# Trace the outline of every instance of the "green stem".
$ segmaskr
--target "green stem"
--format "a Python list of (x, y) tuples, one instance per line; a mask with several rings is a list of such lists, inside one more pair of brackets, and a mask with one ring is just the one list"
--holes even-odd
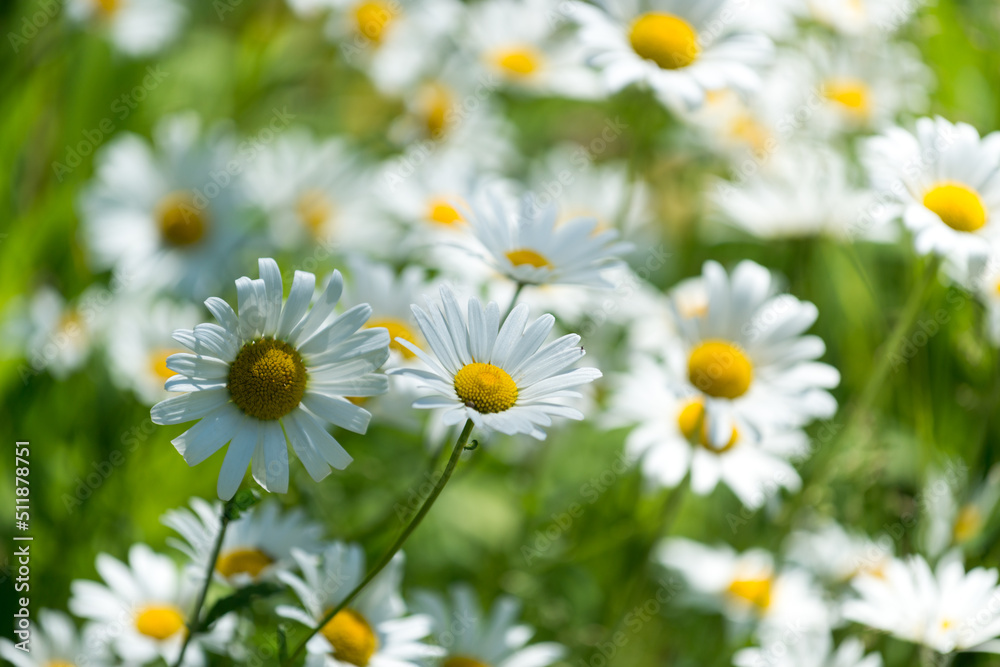
[(203, 630), (199, 618), (213, 577), (224, 539), (232, 513), (234, 501), (231, 499), (224, 504), (220, 520), (220, 529), (215, 541), (205, 574), (204, 582), (200, 591), (188, 625), (188, 631), (181, 647), (180, 652), (173, 667), (180, 667), (189, 644), (193, 637)]
[(340, 603), (333, 607), (297, 646), (289, 658), (282, 662), (282, 667), (289, 667), (303, 651), (308, 641), (314, 636), (341, 611), (349, 605), (364, 589), (389, 563), (428, 513), (454, 471), (460, 457), (468, 442), (474, 424), (470, 418), (466, 423), (459, 437), (443, 472), (429, 495), (414, 517), (382, 557), (372, 568), (365, 577)]
[(510, 302), (501, 321), (501, 325), (509, 316), (517, 303), (518, 299), (526, 284), (522, 282), (518, 282)]

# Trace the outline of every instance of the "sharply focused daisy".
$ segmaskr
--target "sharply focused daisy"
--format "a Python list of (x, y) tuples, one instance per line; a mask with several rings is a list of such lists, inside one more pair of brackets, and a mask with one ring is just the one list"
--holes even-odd
[(372, 396), (387, 392), (387, 377), (373, 372), (388, 359), (389, 334), (382, 328), (362, 330), (372, 311), (365, 303), (336, 316), (333, 311), (344, 289), (341, 274), (335, 270), (326, 288), (310, 309), (315, 287), (315, 275), (297, 270), (286, 302), (282, 303), (282, 275), (273, 259), (259, 259), (260, 279), (241, 278), (236, 281), (239, 303), (239, 315), (223, 300), (212, 296), (205, 303), (220, 324), (200, 324), (192, 330), (176, 330), (174, 338), (193, 352), (170, 356), (166, 366), (179, 374), (166, 382), (166, 389), (185, 393), (157, 404), (151, 411), (154, 424), (178, 424), (194, 420), (200, 422), (172, 441), (190, 466), (202, 462), (229, 442), (218, 480), (218, 496), (226, 501), (235, 494), (252, 459), (252, 477), (268, 491), (286, 493), (289, 473), (286, 437), (313, 480), (321, 481), (333, 468), (344, 469), (353, 459), (326, 430), (325, 421), (355, 433), (365, 433), (371, 414), (345, 398)]
[(161, 50), (177, 37), (187, 13), (183, 3), (173, 0), (66, 0), (67, 15), (74, 21), (90, 23), (107, 34), (108, 38), (117, 50), (132, 57), (148, 56)]
[[(96, 563), (97, 571), (106, 583), (102, 584), (90, 581), (73, 581), (69, 608), (71, 613), (94, 621), (96, 636), (106, 638), (120, 657), (128, 664), (145, 664), (161, 658), (169, 665), (176, 661), (187, 632), (188, 615), (192, 610), (198, 589), (194, 580), (186, 578), (169, 557), (155, 553), (145, 544), (135, 544), (129, 549), (128, 565), (106, 554), (99, 554)], [(220, 653), (232, 635), (236, 619), (231, 613), (217, 620), (207, 632), (200, 633), (192, 639), (185, 653), (183, 665), (190, 667), (205, 665), (205, 648)]]
[(705, 313), (694, 317), (678, 316), (679, 344), (667, 343), (663, 352), (679, 381), (679, 391), (700, 393), (710, 440), (716, 447), (724, 446), (740, 423), (761, 431), (802, 426), (813, 419), (831, 417), (836, 410), (836, 402), (828, 390), (839, 384), (839, 373), (831, 366), (815, 361), (825, 353), (825, 344), (820, 338), (803, 334), (816, 320), (818, 312), (815, 306), (787, 294), (776, 295), (772, 276), (767, 269), (751, 261), (742, 261), (729, 276), (717, 262), (709, 261), (704, 264), (702, 276), (709, 296)]
[[(298, 507), (283, 514), (276, 502), (266, 502), (242, 512), (236, 520), (229, 523), (215, 567), (215, 576), (234, 585), (242, 585), (267, 577), (273, 577), (276, 572), (295, 565), (290, 553), (293, 548), (308, 552), (318, 551), (323, 530), (321, 525), (306, 519), (302, 510)], [(212, 558), (214, 544), (221, 527), (221, 502), (210, 503), (200, 498), (191, 498), (191, 509), (181, 508), (166, 512), (160, 521), (177, 532), (182, 539), (167, 538), (169, 543), (189, 557), (194, 573), (202, 577)]]
[(560, 660), (566, 653), (565, 646), (552, 642), (528, 644), (534, 632), (534, 628), (517, 622), (521, 607), (520, 601), (510, 596), (502, 596), (495, 601), (490, 609), (485, 613), (473, 588), (466, 584), (456, 584), (451, 589), (448, 597), (427, 591), (419, 591), (414, 596), (414, 608), (433, 618), (433, 635), (439, 645), (446, 648), (447, 654), (440, 663), (442, 667), (546, 667)]
[(97, 153), (94, 180), (83, 192), (79, 201), (85, 238), (98, 269), (113, 268), (119, 285), (124, 289), (158, 288), (202, 298), (212, 293), (228, 273), (233, 247), (241, 240), (236, 224), (239, 187), (221, 187), (216, 178), (232, 179), (226, 165), (234, 156), (234, 143), (227, 134), (217, 131), (202, 139), (200, 120), (191, 113), (161, 119), (154, 132), (155, 151), (143, 138), (127, 133), (121, 134)]
[(954, 124), (939, 117), (918, 119), (915, 135), (899, 127), (890, 128), (883, 135), (868, 140), (863, 147), (862, 156), (874, 188), (889, 204), (887, 208), (891, 214), (899, 216), (913, 233), (916, 251), (944, 256), (958, 265), (987, 256), (1000, 228), (1000, 132), (981, 138), (976, 128), (964, 123)]
[(526, 196), (519, 200), (509, 197), (501, 197), (491, 191), (475, 202), (471, 209), (469, 221), (478, 244), (468, 250), (480, 257), (498, 272), (516, 282), (529, 285), (564, 284), (606, 287), (612, 286), (601, 274), (603, 270), (621, 264), (621, 255), (631, 250), (631, 244), (618, 241), (618, 231), (611, 229), (598, 230), (598, 219), (591, 217), (581, 217), (559, 222), (559, 208), (555, 203), (540, 208), (532, 197)]
[(75, 665), (86, 665), (90, 667), (104, 667), (112, 664), (105, 643), (92, 626), (80, 633), (69, 616), (62, 612), (41, 608), (32, 627), (27, 651), (15, 647), (15, 643), (5, 637), (0, 637), (0, 657), (9, 662), (12, 667), (71, 667)]
[(679, 397), (674, 390), (676, 383), (670, 373), (653, 359), (639, 358), (633, 363), (631, 372), (618, 378), (607, 416), (612, 425), (636, 425), (626, 438), (626, 452), (631, 460), (640, 459), (644, 477), (656, 486), (675, 487), (690, 470), (692, 491), (702, 495), (711, 493), (720, 481), (734, 491), (744, 505), (753, 508), (759, 507), (781, 487), (797, 492), (801, 483), (800, 476), (787, 460), (802, 457), (808, 450), (808, 438), (802, 431), (795, 429), (757, 433), (736, 421), (726, 442), (715, 443), (708, 436), (712, 430), (700, 394), (694, 393)]
[(568, 334), (547, 345), (543, 345), (556, 320), (550, 315), (544, 315), (528, 326), (528, 306), (519, 304), (501, 324), (499, 305), (492, 301), (484, 308), (478, 299), (469, 299), (467, 320), (450, 288), (441, 288), (441, 304), (429, 306), (427, 311), (414, 304), (413, 311), (422, 334), (433, 353), (433, 357), (406, 340), (397, 338), (398, 342), (418, 356), (431, 369), (400, 368), (389, 371), (418, 378), (434, 394), (417, 400), (413, 407), (425, 409), (444, 408), (442, 422), (455, 425), (471, 418), (477, 427), (495, 430), (508, 435), (523, 433), (541, 440), (545, 438), (543, 428), (551, 425), (553, 416), (582, 420), (582, 413), (557, 401), (568, 398), (579, 398), (580, 394), (572, 389), (601, 377), (600, 371), (592, 368), (567, 369), (585, 355), (578, 334)]
[(941, 559), (934, 572), (920, 555), (891, 561), (883, 576), (861, 575), (853, 583), (859, 597), (844, 603), (843, 614), (845, 618), (888, 632), (897, 638), (928, 647), (942, 654), (964, 651), (1000, 652), (1000, 616), (995, 612), (1000, 595), (997, 570), (979, 567), (966, 571), (956, 551)]
[(671, 108), (681, 110), (697, 107), (703, 103), (707, 91), (729, 87), (747, 92), (760, 84), (759, 69), (772, 57), (773, 45), (765, 35), (745, 32), (719, 32), (718, 26), (732, 25), (732, 21), (718, 18), (728, 0), (711, 0), (696, 3), (685, 0), (626, 0), (622, 2), (602, 2), (602, 8), (580, 2), (572, 3), (570, 13), (581, 24), (580, 37), (591, 55), (589, 61), (601, 70), (607, 89), (616, 91), (634, 83), (642, 83), (650, 87), (662, 103)]
[[(424, 615), (407, 615), (406, 608), (399, 591), (403, 573), (403, 557), (400, 552), (379, 575), (345, 608), (332, 617), (306, 645), (308, 667), (419, 667), (426, 659), (442, 655), (443, 650), (422, 642), (431, 633), (431, 619)], [(279, 573), (279, 578), (293, 590), (303, 606), (282, 605), (277, 608), (277, 614), (313, 628), (356, 587), (365, 576), (365, 555), (360, 545), (333, 542), (319, 555), (311, 555), (295, 549), (292, 554), (302, 572), (302, 577), (286, 572)]]

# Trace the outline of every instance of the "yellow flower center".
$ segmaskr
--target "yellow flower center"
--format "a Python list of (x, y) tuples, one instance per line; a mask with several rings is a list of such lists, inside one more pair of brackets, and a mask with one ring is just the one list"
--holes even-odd
[(151, 605), (143, 608), (136, 616), (135, 623), (138, 632), (146, 636), (159, 640), (165, 640), (175, 635), (184, 628), (184, 618), (181, 612), (175, 605)]
[(548, 267), (552, 266), (547, 258), (534, 250), (524, 248), (508, 251), (506, 254), (507, 259), (515, 266), (529, 265), (537, 268)]
[(304, 393), (306, 384), (306, 371), (300, 356), (295, 349), (283, 341), (271, 339), (261, 339), (246, 343), (232, 362), (228, 378), (228, 387), (234, 402), (243, 412), (260, 420), (274, 420), (286, 415), (299, 405)]
[(698, 433), (697, 443), (712, 453), (721, 454), (730, 450), (737, 444), (739, 434), (735, 427), (728, 442), (720, 448), (713, 446), (708, 437), (708, 426), (702, 401), (696, 399), (687, 404), (681, 411), (678, 417), (678, 424), (681, 431), (688, 441), (695, 442), (696, 433)]
[(442, 225), (453, 225), (464, 221), (461, 215), (455, 207), (446, 198), (438, 198), (429, 202), (427, 217), (432, 221)]
[(334, 649), (334, 654), (339, 661), (347, 662), (360, 667), (366, 667), (378, 647), (378, 640), (370, 625), (362, 615), (351, 609), (342, 609), (319, 631), (330, 643)]
[(454, 386), (458, 397), (468, 406), (483, 414), (503, 412), (513, 407), (518, 397), (518, 388), (508, 373), (499, 367), (490, 364), (477, 362), (465, 365), (454, 377)]
[(770, 135), (769, 131), (747, 113), (741, 113), (731, 120), (729, 131), (732, 137), (756, 150), (762, 150), (766, 148)]
[(92, 0), (93, 4), (98, 11), (105, 16), (109, 16), (115, 13), (120, 8), (121, 0)]
[(975, 505), (967, 504), (960, 509), (953, 528), (953, 535), (956, 542), (961, 543), (968, 541), (978, 535), (984, 524), (982, 513)]
[(44, 667), (75, 667), (75, 664), (62, 660), (53, 660), (46, 663)]
[(394, 12), (392, 6), (388, 3), (377, 0), (369, 0), (356, 5), (354, 12), (357, 31), (376, 44), (381, 43), (387, 26), (394, 19)]
[(308, 189), (301, 194), (296, 202), (295, 209), (297, 214), (304, 225), (314, 236), (319, 236), (326, 222), (332, 217), (334, 210), (333, 204), (329, 198), (323, 191), (315, 189)]
[(655, 62), (660, 68), (671, 70), (687, 67), (697, 59), (700, 51), (697, 31), (684, 20), (671, 14), (656, 12), (651, 12), (642, 15), (633, 22), (629, 36), (631, 46), (640, 57)]
[(255, 579), (263, 570), (274, 562), (270, 556), (259, 549), (251, 548), (235, 548), (221, 554), (216, 565), (216, 569), (219, 573), (228, 578), (238, 574), (248, 574)]
[(944, 223), (957, 231), (968, 232), (976, 231), (985, 225), (988, 218), (988, 214), (980, 196), (976, 191), (964, 185), (957, 183), (941, 183), (926, 192), (923, 201), (924, 206), (939, 216)]
[(432, 138), (440, 138), (445, 132), (449, 123), (448, 115), (454, 103), (453, 94), (447, 86), (437, 82), (424, 85), (418, 94), (416, 107), (420, 116), (422, 117), (427, 135)]
[(442, 667), (489, 667), (488, 665), (473, 658), (457, 655), (455, 656), (450, 656), (443, 662)]
[(150, 354), (149, 361), (150, 368), (153, 373), (164, 381), (174, 376), (176, 373), (167, 367), (166, 362), (168, 357), (174, 354), (181, 352), (181, 350), (164, 348), (155, 350)]
[(531, 46), (521, 46), (497, 50), (492, 56), (494, 62), (505, 74), (514, 78), (524, 78), (534, 73), (540, 68), (542, 59), (540, 53)]
[(186, 191), (176, 191), (165, 196), (156, 207), (156, 217), (162, 237), (166, 243), (175, 246), (184, 247), (196, 244), (205, 236), (209, 223), (207, 212), (196, 204), (193, 193)]
[(396, 340), (397, 336), (417, 346), (418, 337), (410, 326), (405, 322), (401, 320), (393, 318), (371, 319), (368, 324), (368, 328), (376, 328), (381, 327), (387, 329), (389, 334), (391, 348), (401, 353), (406, 358), (413, 358), (416, 356), (412, 351), (401, 345)]
[(851, 114), (860, 117), (867, 117), (871, 109), (870, 89), (862, 80), (848, 78), (839, 78), (826, 81), (823, 93), (827, 99), (840, 105)]
[(712, 397), (734, 399), (744, 394), (750, 386), (753, 376), (753, 366), (743, 352), (731, 343), (719, 340), (711, 340), (703, 343), (694, 349), (690, 355), (688, 365), (689, 381), (700, 391)]
[(766, 610), (770, 606), (773, 582), (770, 577), (752, 577), (748, 578), (738, 578), (733, 580), (727, 589), (730, 595), (750, 603), (760, 611)]

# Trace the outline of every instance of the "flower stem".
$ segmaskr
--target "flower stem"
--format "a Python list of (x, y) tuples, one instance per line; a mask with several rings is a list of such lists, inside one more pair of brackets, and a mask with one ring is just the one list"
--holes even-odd
[(460, 457), (468, 442), (473, 426), (473, 421), (469, 419), (458, 438), (445, 468), (432, 490), (414, 517), (382, 557), (369, 571), (361, 582), (338, 604), (332, 608), (298, 645), (288, 658), (282, 662), (282, 667), (287, 667), (292, 664), (305, 648), (308, 641), (314, 636), (341, 611), (349, 605), (364, 589), (389, 563), (428, 513), (453, 473)]
[(201, 623), (199, 619), (213, 576), (228, 526), (231, 518), (235, 500), (231, 499), (224, 504), (220, 518), (220, 529), (215, 541), (205, 574), (204, 582), (200, 591), (188, 625), (188, 630), (175, 663), (173, 667), (180, 667), (191, 639), (202, 630)]
[(509, 305), (508, 306), (501, 320), (501, 324), (508, 318), (515, 306), (521, 293), (525, 286), (524, 282), (518, 282)]

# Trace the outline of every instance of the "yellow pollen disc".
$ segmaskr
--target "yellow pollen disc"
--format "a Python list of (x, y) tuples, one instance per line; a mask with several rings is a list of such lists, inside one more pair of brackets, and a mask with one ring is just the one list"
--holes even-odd
[(830, 79), (825, 84), (823, 92), (827, 99), (840, 105), (851, 114), (858, 116), (868, 116), (871, 109), (870, 89), (863, 81), (849, 78)]
[(454, 385), (458, 397), (467, 405), (484, 414), (503, 412), (513, 407), (518, 397), (518, 390), (516, 384), (507, 372), (500, 368), (490, 364), (479, 362), (466, 365), (455, 374)]
[(552, 266), (546, 257), (535, 251), (527, 248), (509, 250), (506, 254), (507, 259), (515, 266), (529, 265), (537, 268), (548, 267)]
[(316, 237), (320, 234), (324, 226), (334, 213), (334, 207), (328, 196), (324, 192), (314, 189), (304, 190), (297, 201), (295, 207), (296, 212), (305, 227)]
[(541, 56), (536, 49), (529, 46), (523, 46), (497, 50), (492, 56), (494, 62), (505, 74), (515, 78), (527, 77), (537, 71), (541, 65)]
[(687, 67), (696, 60), (700, 52), (697, 32), (689, 23), (678, 17), (667, 13), (651, 12), (642, 15), (633, 22), (629, 36), (632, 48), (640, 57), (655, 62), (660, 68), (671, 70)]
[(175, 635), (185, 627), (183, 614), (176, 606), (170, 605), (156, 606), (152, 605), (143, 608), (136, 616), (135, 623), (137, 631), (146, 636), (159, 640), (165, 640)]
[(439, 198), (431, 201), (428, 205), (428, 210), (427, 217), (434, 222), (443, 225), (451, 225), (464, 222), (462, 216), (452, 204), (446, 198)]
[(76, 667), (73, 663), (61, 660), (54, 660), (46, 663), (44, 667)]
[(772, 590), (772, 581), (770, 577), (757, 578), (736, 579), (731, 582), (728, 588), (728, 592), (733, 596), (750, 603), (759, 610), (765, 610), (770, 606)]
[(416, 345), (418, 338), (410, 326), (406, 323), (400, 320), (392, 318), (382, 318), (380, 319), (374, 319), (369, 321), (367, 328), (376, 328), (381, 327), (387, 329), (390, 337), (390, 347), (399, 352), (406, 358), (414, 358), (416, 355), (410, 350), (398, 343), (395, 339), (398, 337)]
[(714, 447), (710, 442), (708, 436), (708, 427), (703, 404), (700, 400), (693, 400), (682, 409), (678, 417), (678, 424), (681, 431), (688, 441), (694, 442), (696, 432), (700, 431), (697, 442), (703, 447), (712, 453), (721, 454), (730, 450), (736, 445), (739, 437), (737, 429), (733, 428), (729, 441), (721, 448)]
[(306, 383), (306, 372), (300, 356), (295, 349), (283, 341), (271, 339), (262, 339), (246, 343), (232, 362), (228, 378), (228, 387), (234, 402), (243, 412), (260, 420), (274, 420), (284, 416), (298, 406), (304, 394)]
[(744, 113), (736, 116), (730, 123), (730, 133), (732, 137), (756, 150), (762, 150), (766, 148), (767, 143), (770, 138), (770, 134), (764, 127), (748, 114)]
[(924, 206), (939, 216), (944, 223), (957, 231), (968, 232), (976, 231), (987, 223), (988, 214), (980, 196), (976, 191), (964, 185), (957, 183), (942, 183), (925, 192), (923, 202)]
[(119, 8), (121, 4), (121, 0), (92, 0), (93, 4), (100, 13), (107, 16), (114, 14)]
[(343, 609), (334, 616), (319, 632), (333, 645), (335, 657), (340, 661), (350, 663), (359, 667), (366, 667), (378, 647), (378, 640), (370, 625), (362, 615), (351, 609)]
[(418, 93), (416, 105), (417, 112), (423, 120), (426, 132), (428, 136), (435, 139), (443, 136), (449, 124), (449, 112), (454, 104), (454, 97), (451, 91), (447, 86), (437, 82), (424, 85)]
[(973, 538), (978, 535), (984, 524), (983, 516), (979, 509), (974, 505), (969, 504), (962, 507), (957, 516), (953, 529), (953, 535), (956, 542), (963, 543)]
[(209, 223), (207, 212), (197, 205), (192, 193), (185, 191), (177, 191), (169, 194), (160, 201), (156, 208), (156, 217), (162, 238), (170, 245), (182, 247), (189, 246), (197, 243), (205, 236)]
[(354, 12), (357, 31), (376, 44), (381, 42), (387, 25), (394, 19), (394, 13), (392, 8), (388, 3), (377, 0), (370, 0), (357, 5)]
[(164, 381), (177, 374), (166, 366), (166, 362), (167, 358), (172, 355), (183, 351), (176, 349), (159, 349), (154, 351), (150, 354), (149, 361), (150, 367), (153, 373)]
[(217, 561), (216, 570), (226, 578), (239, 574), (247, 574), (255, 578), (268, 566), (274, 562), (272, 558), (262, 551), (254, 548), (235, 548), (222, 553)]
[(455, 655), (457, 656), (450, 656), (443, 662), (442, 667), (488, 667), (490, 666), (473, 658)]
[(741, 350), (729, 342), (717, 340), (711, 340), (703, 343), (694, 349), (690, 355), (688, 365), (689, 381), (700, 391), (712, 397), (734, 399), (744, 394), (750, 386), (753, 375), (753, 368), (751, 363)]

